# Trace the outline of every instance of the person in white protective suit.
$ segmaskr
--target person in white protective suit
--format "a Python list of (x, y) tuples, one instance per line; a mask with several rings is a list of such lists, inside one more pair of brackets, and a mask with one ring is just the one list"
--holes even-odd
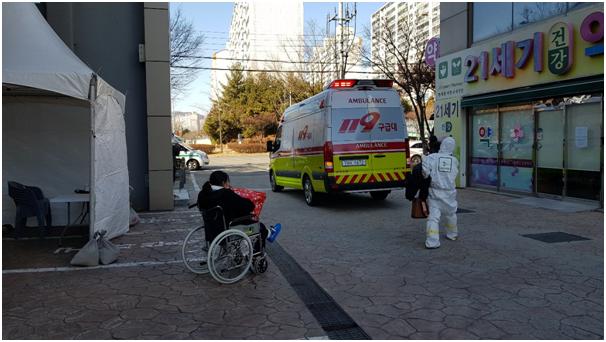
[(439, 229), (440, 219), (443, 214), (444, 218), (447, 238), (454, 241), (458, 238), (457, 219), (456, 213), (457, 207), (455, 181), (458, 171), (459, 161), (452, 155), (455, 147), (455, 140), (451, 137), (447, 137), (441, 143), (439, 152), (431, 154), (423, 158), (422, 163), (422, 169), (423, 177), (431, 177), (428, 200), (429, 214), (426, 229), (426, 239), (425, 246), (430, 249), (440, 247), (439, 234)]

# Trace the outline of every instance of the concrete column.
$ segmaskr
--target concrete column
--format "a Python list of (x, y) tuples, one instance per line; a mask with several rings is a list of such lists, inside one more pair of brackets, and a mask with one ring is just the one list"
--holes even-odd
[(461, 2), (457, 3), (453, 2), (440, 2), (440, 55), (443, 56), (465, 49), (469, 47), (469, 38), (471, 31), (471, 19), (470, 19), (472, 3)]
[(169, 16), (168, 3), (144, 3), (144, 22), (145, 42), (144, 55), (146, 75), (148, 140), (149, 176), (149, 210), (174, 210), (171, 134), (170, 71), (169, 60), (170, 56), (169, 45)]

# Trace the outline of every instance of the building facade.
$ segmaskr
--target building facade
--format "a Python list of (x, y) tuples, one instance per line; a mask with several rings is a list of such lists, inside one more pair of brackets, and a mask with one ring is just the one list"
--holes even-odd
[(173, 132), (182, 132), (185, 130), (196, 133), (202, 130), (204, 124), (205, 118), (203, 115), (196, 112), (180, 112), (176, 111), (178, 112), (173, 112), (173, 117), (172, 128)]
[(461, 160), (459, 185), (483, 188), (491, 190), (565, 199), (581, 199), (603, 204), (603, 93), (604, 86), (603, 41), (603, 3), (441, 3), (441, 16), (440, 56), (436, 63), (436, 81), (435, 132), (439, 137), (452, 136), (459, 143), (455, 153)]
[(169, 16), (167, 3), (38, 3), (38, 8), (55, 32), (76, 55), (116, 89), (126, 95), (125, 124), (130, 184), (134, 189), (131, 195), (132, 206), (137, 210), (169, 210), (174, 208), (171, 136), (171, 121), (169, 53)]
[(229, 73), (229, 68), (236, 63), (240, 63), (244, 70), (292, 70), (296, 64), (291, 64), (290, 61), (298, 61), (303, 59), (303, 1), (279, 1), (271, 0), (269, 1), (243, 1), (235, 2), (229, 32), (229, 37), (226, 48), (215, 53), (212, 63), (211, 84), (211, 100), (217, 100), (221, 95)]
[(392, 34), (396, 42), (400, 42), (404, 43), (402, 39), (402, 30), (412, 30), (412, 37), (417, 37), (423, 42), (440, 34), (440, 2), (388, 2), (371, 15), (371, 57), (373, 60), (377, 58), (381, 59), (386, 57), (385, 45), (381, 43), (380, 37), (387, 34), (388, 29)]
[(217, 101), (221, 95), (223, 86), (227, 83), (227, 77), (229, 73), (228, 69), (229, 69), (233, 62), (231, 59), (231, 55), (230, 50), (224, 49), (214, 53), (211, 65), (211, 86), (210, 95), (211, 101)]
[[(228, 45), (232, 58), (239, 60), (245, 69), (262, 70), (289, 70), (293, 67), (290, 61), (298, 61), (302, 59), (303, 47), (303, 1), (254, 1), (247, 2), (243, 1), (235, 3), (231, 22)], [(284, 63), (279, 61), (289, 61)]]

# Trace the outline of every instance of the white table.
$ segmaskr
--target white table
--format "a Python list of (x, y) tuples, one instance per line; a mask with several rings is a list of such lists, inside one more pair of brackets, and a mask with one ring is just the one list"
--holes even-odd
[(70, 194), (60, 195), (53, 197), (49, 198), (50, 203), (67, 203), (67, 223), (61, 234), (59, 242), (60, 247), (62, 244), (62, 238), (67, 229), (71, 224), (71, 203), (82, 203), (87, 205), (87, 211), (88, 209), (88, 205), (90, 201), (90, 194), (83, 194), (74, 193)]

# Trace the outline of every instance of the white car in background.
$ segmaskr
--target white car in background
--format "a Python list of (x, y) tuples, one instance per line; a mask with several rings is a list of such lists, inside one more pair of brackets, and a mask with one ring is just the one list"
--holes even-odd
[(414, 166), (418, 164), (422, 161), (423, 152), (423, 148), (422, 143), (420, 140), (410, 140), (409, 143), (410, 162), (411, 166)]
[(208, 155), (204, 152), (193, 148), (186, 144), (182, 142), (174, 142), (173, 140), (173, 145), (176, 145), (176, 148), (178, 148), (179, 152), (178, 156), (175, 157), (183, 160), (187, 169), (192, 171), (200, 169), (203, 166), (209, 165), (209, 160)]

